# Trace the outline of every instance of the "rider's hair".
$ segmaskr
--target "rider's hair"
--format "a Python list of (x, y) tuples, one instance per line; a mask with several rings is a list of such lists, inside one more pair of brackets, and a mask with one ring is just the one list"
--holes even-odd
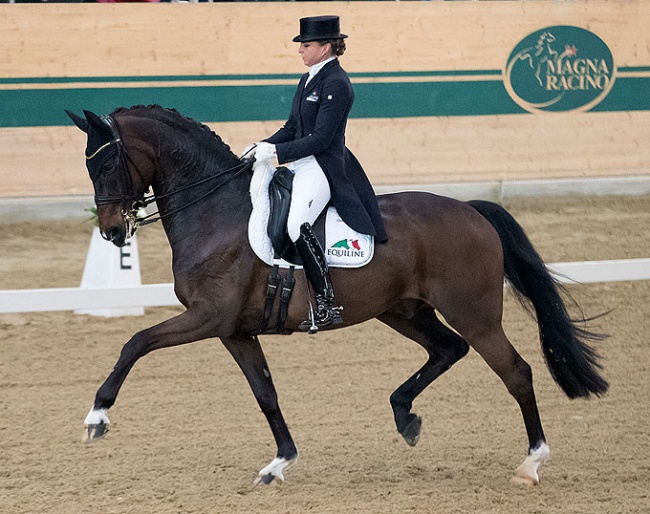
[(328, 43), (332, 44), (331, 45), (332, 51), (332, 55), (340, 56), (343, 55), (346, 49), (346, 42), (342, 39), (335, 39), (333, 40), (321, 41), (320, 43), (322, 46)]

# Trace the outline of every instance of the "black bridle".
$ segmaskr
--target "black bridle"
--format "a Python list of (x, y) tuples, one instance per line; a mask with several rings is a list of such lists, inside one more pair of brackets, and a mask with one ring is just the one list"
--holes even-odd
[[(111, 131), (112, 139), (95, 150), (90, 156), (86, 155), (86, 160), (90, 161), (98, 156), (105, 150), (115, 148), (118, 158), (119, 171), (124, 182), (124, 190), (129, 192), (127, 194), (115, 195), (95, 195), (94, 199), (97, 206), (118, 203), (126, 204), (128, 202), (135, 202), (142, 198), (144, 194), (138, 194), (135, 189), (131, 175), (128, 171), (128, 163), (129, 161), (138, 174), (142, 183), (145, 188), (144, 178), (124, 147), (119, 131), (115, 122), (111, 116), (102, 116), (102, 121), (104, 121)], [(91, 175), (91, 180), (95, 183), (99, 178), (102, 171), (100, 166), (99, 171)]]
[[(114, 119), (110, 115), (101, 117), (110, 129), (112, 134), (112, 139), (93, 152), (90, 156), (86, 155), (86, 159), (90, 161), (99, 155), (103, 150), (108, 149), (115, 145), (118, 157), (119, 172), (123, 178), (126, 194), (116, 195), (94, 195), (96, 206), (119, 203), (125, 205), (130, 204), (130, 208), (121, 210), (129, 231), (130, 235), (134, 234), (138, 227), (150, 224), (171, 216), (203, 200), (231, 181), (248, 171), (252, 168), (254, 160), (250, 159), (243, 160), (238, 164), (209, 177), (196, 181), (162, 195), (146, 194), (150, 186), (146, 185), (142, 174), (133, 160), (127, 152)], [(145, 216), (140, 216), (139, 211), (160, 199), (169, 197), (225, 176), (230, 175), (202, 195), (171, 211), (160, 215), (160, 210)], [(130, 163), (137, 173), (146, 191), (137, 194), (128, 165)], [(94, 183), (99, 177), (99, 173), (90, 177)]]

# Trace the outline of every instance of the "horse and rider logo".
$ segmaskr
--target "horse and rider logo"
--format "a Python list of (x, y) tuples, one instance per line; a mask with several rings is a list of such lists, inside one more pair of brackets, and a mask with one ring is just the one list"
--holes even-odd
[(612, 88), (615, 78), (615, 69), (612, 53), (603, 40), (590, 31), (572, 26), (552, 26), (537, 31), (525, 37), (514, 49), (508, 58), (504, 75), (505, 86), (512, 99), (523, 108), (530, 112), (588, 111), (604, 99)]

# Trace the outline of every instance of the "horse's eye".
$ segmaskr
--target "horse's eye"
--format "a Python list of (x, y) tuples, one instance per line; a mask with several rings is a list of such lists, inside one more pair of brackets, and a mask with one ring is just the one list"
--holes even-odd
[(101, 173), (104, 173), (103, 174), (112, 172), (115, 168), (115, 164), (114, 159), (110, 158), (104, 161), (101, 166)]

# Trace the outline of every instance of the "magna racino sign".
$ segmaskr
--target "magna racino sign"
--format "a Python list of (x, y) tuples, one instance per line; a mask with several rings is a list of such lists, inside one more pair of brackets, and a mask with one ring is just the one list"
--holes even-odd
[(615, 71), (612, 53), (604, 41), (590, 31), (572, 26), (552, 26), (537, 31), (527, 36), (514, 48), (507, 61), (504, 77), (505, 87), (514, 101), (529, 112), (550, 112), (587, 111), (602, 101), (612, 88), (615, 78)]

